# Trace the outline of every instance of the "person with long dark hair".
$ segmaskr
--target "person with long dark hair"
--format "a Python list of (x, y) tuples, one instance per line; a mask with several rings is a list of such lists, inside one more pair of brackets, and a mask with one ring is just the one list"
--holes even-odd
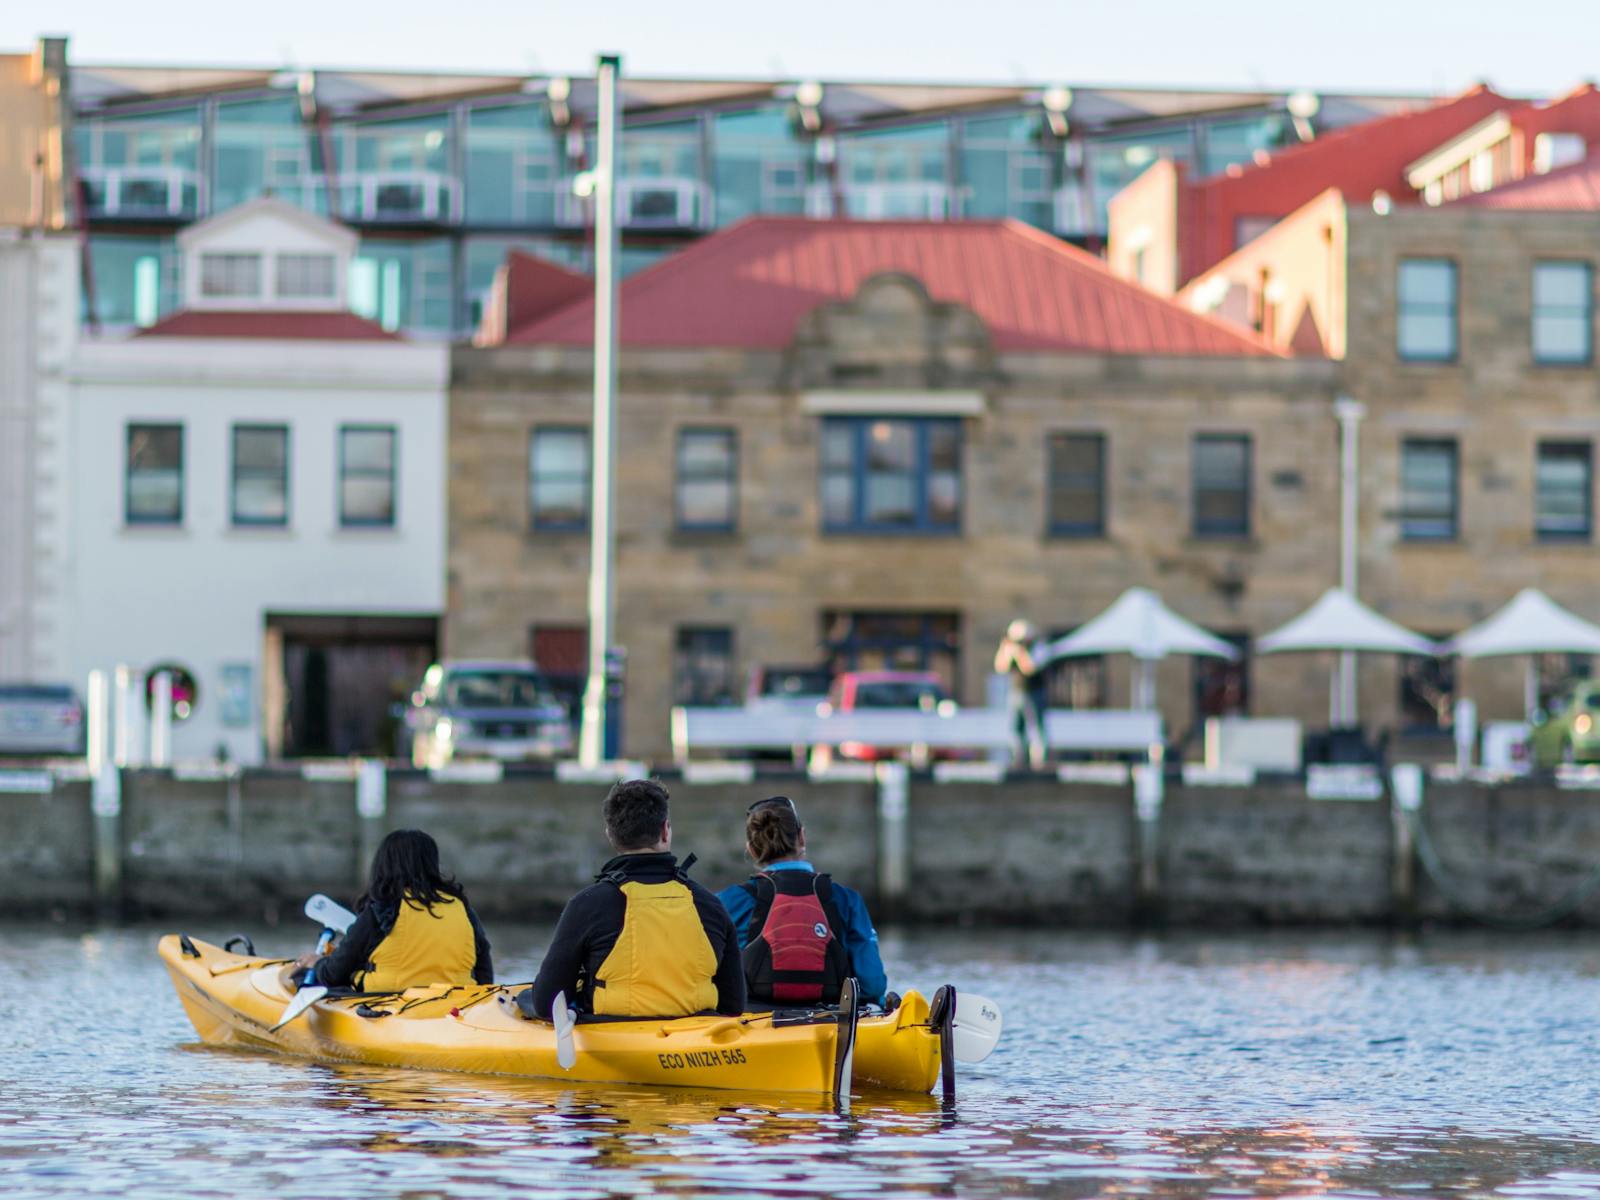
[(441, 872), (437, 842), (422, 830), (404, 829), (388, 833), (374, 854), (366, 890), (356, 903), (357, 919), (327, 956), (302, 955), (298, 965), (307, 971), (299, 986), (317, 985), (371, 992), (388, 992), (428, 984), (493, 983), (493, 970), (488, 939), (459, 882)]
[(855, 977), (865, 1000), (892, 1007), (876, 932), (861, 895), (815, 870), (807, 857), (805, 832), (792, 799), (776, 795), (750, 805), (746, 820), (746, 852), (758, 868), (748, 881), (723, 889), (718, 895), (732, 920), (741, 946), (748, 1002), (762, 1006), (837, 1004), (844, 978)]

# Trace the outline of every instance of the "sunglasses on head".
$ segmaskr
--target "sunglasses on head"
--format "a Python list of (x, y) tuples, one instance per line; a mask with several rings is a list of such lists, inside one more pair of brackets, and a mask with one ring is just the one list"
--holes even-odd
[(747, 816), (763, 806), (774, 805), (780, 805), (786, 807), (798, 817), (797, 809), (793, 801), (788, 796), (773, 796), (756, 801), (747, 808)]

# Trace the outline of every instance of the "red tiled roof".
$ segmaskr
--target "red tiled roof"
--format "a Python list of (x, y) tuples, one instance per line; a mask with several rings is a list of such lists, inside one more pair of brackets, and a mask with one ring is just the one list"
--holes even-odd
[(1449, 205), (1515, 211), (1600, 211), (1600, 153), (1587, 159), (1542, 175), (1530, 176), (1485, 192), (1463, 196)]
[[(887, 222), (757, 217), (711, 235), (623, 282), (619, 297), (621, 342), (630, 346), (783, 348), (790, 344), (803, 317), (819, 305), (847, 300), (872, 276), (901, 272), (917, 279), (935, 301), (962, 304), (981, 318), (997, 350), (1128, 354), (1276, 356), (1277, 352), (1253, 334), (1191, 311), (1112, 274), (1100, 259), (1016, 221)], [(509, 331), (509, 343), (587, 345), (593, 338), (593, 297)]]
[(399, 341), (404, 340), (375, 322), (347, 311), (247, 311), (186, 309), (174, 313), (142, 331), (140, 336), (153, 336), (254, 339)]
[(1366, 201), (1376, 190), (1386, 190), (1397, 204), (1417, 201), (1406, 179), (1406, 167), (1423, 155), (1512, 103), (1483, 84), (1454, 98), (1423, 109), (1395, 114), (1339, 129), (1274, 154), (1258, 165), (1185, 185), (1180, 196), (1180, 228), (1187, 230), (1180, 240), (1180, 284), (1195, 277), (1236, 250), (1236, 222), (1243, 217), (1283, 217), (1332, 186), (1354, 201)]

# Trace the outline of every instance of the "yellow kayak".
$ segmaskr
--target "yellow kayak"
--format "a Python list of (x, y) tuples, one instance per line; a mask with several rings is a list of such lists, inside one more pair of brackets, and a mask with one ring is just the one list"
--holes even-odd
[(385, 995), (325, 997), (282, 1028), (274, 1028), (294, 995), (279, 980), (284, 961), (237, 953), (175, 933), (161, 938), (158, 950), (198, 1036), (206, 1043), (269, 1049), (315, 1059), (435, 1070), (559, 1079), (591, 1083), (619, 1083), (826, 1094), (849, 1090), (850, 1083), (926, 1093), (941, 1079), (940, 1035), (929, 1024), (929, 1003), (916, 992), (908, 993), (895, 1013), (859, 1018), (853, 1056), (843, 1053), (847, 1079), (837, 1084), (840, 1026), (831, 1012), (799, 1018), (756, 1012), (739, 1017), (697, 1016), (665, 1020), (583, 1022), (572, 1031), (577, 1060), (569, 1071), (558, 1065), (554, 1025), (522, 1016), (514, 997), (528, 985), (433, 985)]

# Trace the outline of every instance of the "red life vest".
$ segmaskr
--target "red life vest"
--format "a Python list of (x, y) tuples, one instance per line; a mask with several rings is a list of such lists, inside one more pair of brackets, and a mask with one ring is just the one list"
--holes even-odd
[(784, 870), (758, 873), (745, 886), (756, 902), (748, 927), (752, 932), (742, 954), (748, 1000), (755, 1004), (836, 1004), (844, 981), (850, 974), (850, 960), (844, 941), (844, 924), (833, 902), (830, 877), (801, 870)]

